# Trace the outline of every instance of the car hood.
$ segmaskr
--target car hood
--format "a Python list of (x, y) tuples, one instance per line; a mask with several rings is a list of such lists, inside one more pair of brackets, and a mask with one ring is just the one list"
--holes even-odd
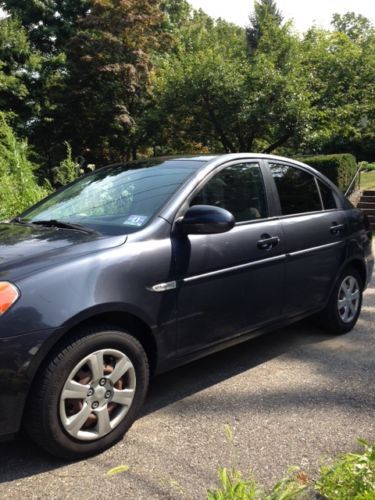
[(119, 236), (105, 236), (90, 234), (75, 230), (10, 223), (0, 223), (0, 280), (15, 280), (22, 276), (56, 264), (60, 259), (67, 259), (115, 247), (125, 243), (127, 237), (123, 235)]

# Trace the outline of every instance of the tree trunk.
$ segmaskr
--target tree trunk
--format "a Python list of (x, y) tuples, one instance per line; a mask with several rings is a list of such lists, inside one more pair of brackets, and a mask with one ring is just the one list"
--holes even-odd
[(224, 148), (227, 153), (232, 152), (236, 152), (236, 149), (227, 137), (223, 129), (222, 128), (220, 123), (216, 116), (207, 96), (203, 96), (204, 101), (211, 121), (217, 133)]
[(261, 152), (267, 154), (272, 152), (273, 150), (282, 145), (293, 135), (292, 133), (288, 133), (281, 137), (275, 142)]

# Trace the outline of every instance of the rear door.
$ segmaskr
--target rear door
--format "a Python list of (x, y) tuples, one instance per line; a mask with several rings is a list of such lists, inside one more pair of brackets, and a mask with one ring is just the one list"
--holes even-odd
[(242, 334), (279, 318), (282, 310), (285, 256), (283, 239), (279, 222), (272, 217), (272, 203), (268, 200), (260, 161), (248, 161), (229, 165), (216, 171), (199, 190), (192, 194), (190, 205), (201, 204), (220, 206), (230, 211), (236, 219), (236, 226), (228, 233), (205, 235), (191, 235), (173, 240), (175, 252), (178, 278), (180, 283), (177, 296), (178, 306), (178, 342), (181, 355), (185, 354)]
[(329, 185), (302, 167), (275, 161), (271, 161), (269, 166), (279, 200), (280, 208), (280, 221), (285, 239), (287, 258), (286, 270), (285, 301), (285, 314), (290, 317), (318, 309), (327, 299), (331, 288), (343, 261), (344, 241), (346, 229), (345, 224), (346, 220), (344, 211), (339, 207), (339, 203)]

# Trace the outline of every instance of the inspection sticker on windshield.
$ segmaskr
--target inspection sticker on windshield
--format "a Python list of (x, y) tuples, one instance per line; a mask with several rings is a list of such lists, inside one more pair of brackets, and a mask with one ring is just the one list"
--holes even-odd
[(141, 226), (147, 221), (148, 217), (143, 215), (130, 215), (123, 223), (123, 225), (126, 225), (139, 227)]

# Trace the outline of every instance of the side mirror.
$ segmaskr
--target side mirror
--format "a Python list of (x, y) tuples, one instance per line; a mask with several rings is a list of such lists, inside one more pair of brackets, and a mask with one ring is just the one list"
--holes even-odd
[(190, 207), (183, 217), (177, 221), (178, 227), (182, 234), (214, 234), (227, 232), (232, 229), (235, 223), (234, 216), (228, 211), (219, 207), (207, 205), (197, 205)]

